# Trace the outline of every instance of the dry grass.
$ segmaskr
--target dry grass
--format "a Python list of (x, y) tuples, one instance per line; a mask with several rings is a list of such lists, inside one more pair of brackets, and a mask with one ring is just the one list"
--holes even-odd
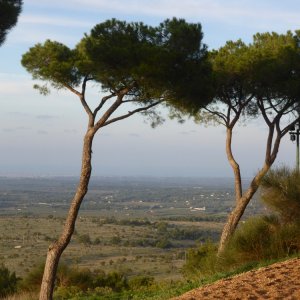
[(21, 293), (12, 295), (5, 298), (3, 299), (6, 300), (36, 300), (38, 299), (38, 295), (37, 293), (29, 292), (23, 292)]
[[(173, 279), (181, 279), (180, 267), (185, 263), (183, 257), (178, 254), (185, 250), (181, 248), (175, 248), (166, 250), (154, 247), (136, 247), (124, 246), (125, 241), (132, 241), (140, 239), (146, 239), (150, 236), (157, 234), (156, 229), (150, 226), (123, 226), (112, 224), (107, 224), (101, 225), (98, 218), (86, 217), (82, 217), (78, 219), (76, 230), (77, 234), (74, 235), (71, 243), (63, 254), (62, 261), (66, 262), (74, 267), (82, 267), (92, 269), (101, 269), (107, 272), (114, 270), (122, 271), (130, 275), (144, 274), (156, 277), (158, 279), (166, 278)], [(2, 216), (0, 219), (0, 262), (4, 262), (6, 267), (10, 270), (16, 272), (17, 276), (24, 277), (31, 270), (44, 262), (46, 255), (47, 249), (50, 243), (49, 238), (53, 239), (61, 232), (63, 224), (63, 218), (31, 217), (24, 217), (18, 216), (12, 217)], [(101, 242), (99, 245), (94, 244), (86, 245), (79, 242), (79, 235), (88, 234), (93, 243), (97, 237)], [(201, 228), (213, 228), (218, 225), (214, 223), (205, 222), (202, 224), (196, 224)], [(121, 245), (111, 245), (111, 239), (115, 236), (121, 237)], [(176, 224), (182, 228), (186, 228), (195, 224), (184, 222), (184, 224)], [(191, 246), (192, 242), (180, 241), (185, 243), (185, 246)]]

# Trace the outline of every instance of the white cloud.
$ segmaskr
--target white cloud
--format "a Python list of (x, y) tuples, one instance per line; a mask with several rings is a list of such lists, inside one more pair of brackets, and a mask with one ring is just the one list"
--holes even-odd
[[(126, 0), (128, 1), (114, 0), (107, 1), (101, 0), (71, 0), (62, 2), (57, 0), (50, 1), (45, 1), (46, 5), (59, 6), (69, 9), (72, 1), (72, 10), (91, 11), (97, 10), (103, 15), (104, 13), (111, 14), (122, 14), (138, 16), (145, 17), (143, 16), (164, 18), (174, 16), (194, 19), (200, 21), (204, 19), (208, 20), (223, 21), (231, 23), (237, 23), (244, 22), (244, 25), (250, 19), (256, 21), (249, 25), (261, 27), (270, 22), (283, 22), (291, 26), (300, 26), (300, 14), (292, 8), (294, 1), (285, 1), (286, 5), (284, 10), (277, 6), (275, 1), (266, 1), (262, 3), (258, 1), (214, 0), (187, 0), (183, 1), (175, 0), (154, 0), (150, 1), (136, 0)], [(72, 20), (66, 20), (66, 23), (72, 23)], [(77, 25), (80, 25), (80, 21)]]
[[(212, 41), (209, 41), (209, 45), (215, 47), (216, 34), (219, 34), (218, 40), (224, 39), (237, 38), (243, 35), (240, 31), (247, 32), (249, 36), (258, 31), (273, 31), (284, 32), (289, 29), (293, 30), (300, 28), (300, 9), (300, 5), (291, 0), (286, 0), (284, 7), (274, 1), (242, 0), (187, 0), (183, 1), (173, 0), (129, 0), (125, 1), (117, 0), (104, 1), (100, 0), (68, 0), (64, 1), (52, 0), (39, 1), (32, 0), (30, 4), (26, 3), (24, 11), (21, 15), (17, 27), (11, 32), (7, 41), (13, 44), (27, 43), (32, 44), (45, 41), (47, 39), (62, 41), (72, 48), (82, 37), (84, 32), (88, 32), (95, 24), (112, 17), (129, 20), (143, 20), (147, 23), (152, 23), (156, 24), (166, 18), (181, 17), (194, 22), (201, 22), (204, 27), (204, 33), (209, 32), (208, 36), (212, 36)], [(236, 36), (231, 32), (235, 31)], [(29, 8), (34, 8), (33, 12)], [(224, 33), (227, 29), (228, 34)]]
[(28, 15), (21, 15), (19, 21), (20, 24), (45, 25), (51, 26), (66, 27), (72, 27), (89, 28), (95, 25), (91, 22), (87, 21), (82, 21), (64, 17), (50, 17), (47, 15), (36, 15), (32, 14), (30, 15), (26, 14)]
[(44, 28), (36, 24), (22, 27), (18, 27), (10, 34), (9, 39), (10, 44), (27, 44), (32, 47), (34, 44), (43, 42), (48, 39), (62, 42), (68, 45), (74, 46), (82, 37), (82, 33), (78, 38), (78, 34), (71, 32), (67, 33), (57, 29), (55, 30), (51, 28), (47, 27)]

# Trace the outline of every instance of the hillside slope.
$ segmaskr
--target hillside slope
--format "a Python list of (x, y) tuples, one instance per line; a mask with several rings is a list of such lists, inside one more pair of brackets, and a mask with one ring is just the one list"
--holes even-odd
[(233, 277), (221, 280), (209, 285), (188, 292), (181, 296), (171, 299), (174, 300), (194, 300), (202, 299), (206, 300), (213, 299), (227, 299), (225, 300), (250, 299), (252, 300), (259, 299), (295, 300), (300, 299), (300, 258), (296, 258), (284, 262), (276, 263), (267, 267), (261, 268), (257, 270), (253, 270)]

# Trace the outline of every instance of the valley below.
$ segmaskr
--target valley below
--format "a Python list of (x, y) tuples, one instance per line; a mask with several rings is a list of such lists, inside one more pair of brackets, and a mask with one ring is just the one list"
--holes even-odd
[[(128, 276), (147, 275), (159, 280), (180, 280), (182, 276), (181, 268), (185, 262), (187, 250), (208, 240), (217, 241), (227, 216), (234, 202), (232, 180), (225, 178), (166, 178), (96, 177), (92, 179), (89, 191), (82, 205), (72, 240), (62, 257), (61, 263), (77, 268), (84, 268), (93, 271), (97, 270), (122, 272)], [(34, 268), (39, 267), (44, 263), (48, 246), (60, 235), (65, 217), (76, 186), (76, 178), (66, 177), (12, 178), (1, 177), (0, 182), (0, 261), (19, 276), (23, 277)], [(246, 216), (263, 213), (264, 209), (257, 198), (247, 209)]]

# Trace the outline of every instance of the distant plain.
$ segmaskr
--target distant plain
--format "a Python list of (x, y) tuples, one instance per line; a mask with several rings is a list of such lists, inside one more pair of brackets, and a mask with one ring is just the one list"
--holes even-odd
[[(70, 245), (63, 254), (62, 262), (73, 267), (105, 270), (107, 272), (114, 270), (123, 272), (129, 276), (140, 275), (149, 275), (157, 279), (176, 280), (182, 277), (180, 270), (186, 259), (186, 250), (208, 239), (217, 240), (227, 215), (234, 202), (232, 179), (228, 178), (167, 178), (97, 177), (92, 179), (89, 191), (82, 205), (75, 232)], [(31, 270), (44, 262), (48, 246), (61, 232), (67, 210), (76, 186), (76, 178), (65, 177), (12, 178), (0, 177), (0, 261), (19, 276), (25, 276)], [(245, 216), (262, 213), (264, 209), (256, 197), (248, 208)]]

